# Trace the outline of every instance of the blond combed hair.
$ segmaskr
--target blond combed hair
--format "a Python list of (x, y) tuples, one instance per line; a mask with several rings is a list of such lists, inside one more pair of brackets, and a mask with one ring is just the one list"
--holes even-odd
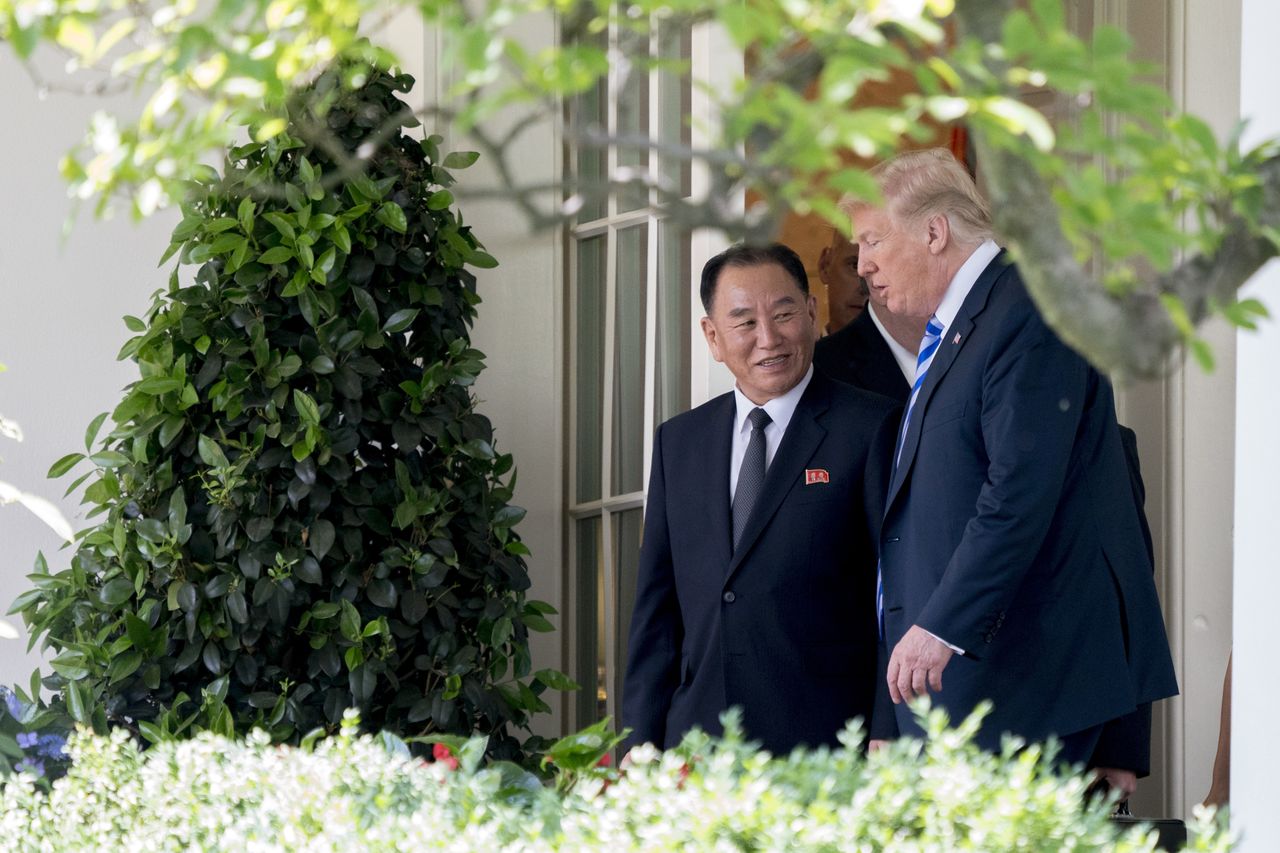
[[(958, 244), (976, 245), (993, 236), (990, 207), (979, 193), (971, 176), (946, 148), (933, 148), (905, 153), (875, 165), (870, 174), (877, 181), (887, 209), (895, 218), (907, 223), (916, 223), (941, 214), (947, 218), (951, 234)], [(840, 208), (847, 215), (870, 204), (867, 199), (847, 194), (840, 202)]]

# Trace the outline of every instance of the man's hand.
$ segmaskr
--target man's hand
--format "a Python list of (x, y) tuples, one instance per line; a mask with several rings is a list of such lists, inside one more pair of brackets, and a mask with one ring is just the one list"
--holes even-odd
[(893, 649), (887, 668), (887, 683), (892, 701), (897, 704), (925, 695), (930, 691), (937, 692), (942, 689), (942, 672), (954, 653), (949, 647), (914, 624)]
[(1124, 769), (1104, 767), (1094, 768), (1095, 784), (1104, 784), (1108, 789), (1121, 792), (1120, 800), (1126, 800), (1135, 793), (1137, 785), (1137, 777), (1133, 771)]

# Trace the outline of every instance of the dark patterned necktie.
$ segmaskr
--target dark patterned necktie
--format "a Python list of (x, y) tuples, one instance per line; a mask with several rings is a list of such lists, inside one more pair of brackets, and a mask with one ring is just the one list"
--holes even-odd
[(766, 444), (764, 429), (771, 421), (770, 415), (761, 408), (754, 408), (747, 416), (752, 428), (750, 437), (740, 469), (732, 504), (733, 544), (736, 550), (750, 514), (763, 490), (766, 467)]

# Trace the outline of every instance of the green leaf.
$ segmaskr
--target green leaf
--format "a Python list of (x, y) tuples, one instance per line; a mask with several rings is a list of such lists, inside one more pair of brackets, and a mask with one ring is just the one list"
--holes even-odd
[(293, 400), (295, 408), (304, 423), (315, 426), (320, 425), (320, 414), (319, 409), (314, 399), (304, 391), (295, 388), (293, 392)]
[(532, 631), (543, 633), (553, 632), (555, 630), (552, 624), (540, 614), (527, 612), (523, 615), (522, 620), (528, 629)]
[(1043, 152), (1052, 150), (1055, 137), (1053, 130), (1043, 115), (1034, 108), (1011, 97), (992, 97), (982, 101), (981, 106), (984, 111), (994, 117), (1010, 132), (1016, 134), (1025, 134), (1037, 149)]
[(129, 464), (131, 460), (123, 454), (117, 451), (111, 450), (103, 450), (89, 457), (92, 462), (96, 465), (103, 468), (114, 468)]
[(57, 478), (62, 476), (69, 471), (80, 461), (86, 457), (80, 453), (72, 453), (60, 458), (50, 468), (47, 475), (48, 478)]
[(396, 606), (398, 598), (396, 587), (389, 579), (374, 579), (367, 588), (367, 594), (371, 602), (380, 607), (392, 608)]
[(427, 201), (427, 206), (429, 210), (438, 211), (447, 209), (452, 205), (454, 200), (451, 192), (447, 190), (441, 190), (432, 194)]
[(102, 425), (108, 416), (108, 412), (103, 412), (96, 416), (90, 423), (85, 432), (85, 443), (86, 451), (92, 451), (92, 445), (96, 439)]
[(107, 668), (107, 675), (110, 682), (117, 682), (133, 674), (141, 665), (143, 661), (143, 656), (141, 652), (135, 649), (113, 657)]
[(294, 251), (287, 247), (283, 246), (276, 246), (262, 253), (258, 258), (259, 263), (270, 265), (278, 264), (292, 260), (295, 256)]
[(490, 269), (499, 266), (498, 261), (491, 255), (483, 251), (476, 250), (468, 254), (467, 258), (467, 262), (473, 266), (484, 269)]
[(118, 606), (130, 598), (134, 592), (134, 583), (124, 576), (114, 578), (106, 583), (99, 592), (99, 600), (104, 604), (110, 607)]
[(198, 455), (204, 464), (212, 468), (222, 469), (230, 467), (229, 461), (217, 443), (206, 435), (201, 435), (198, 440)]
[(179, 379), (158, 376), (142, 380), (136, 384), (135, 388), (140, 392), (154, 396), (158, 396), (181, 388), (184, 383)]
[(339, 624), (342, 635), (348, 640), (357, 644), (361, 639), (361, 622), (358, 611), (350, 601), (343, 599), (340, 604), (341, 608), (341, 615)]
[(293, 224), (286, 215), (276, 212), (265, 213), (263, 218), (273, 225), (278, 232), (288, 240), (295, 240), (297, 233)]
[(383, 325), (382, 330), (385, 333), (397, 333), (403, 331), (409, 327), (420, 313), (420, 309), (414, 308), (405, 308), (397, 311), (391, 315)]
[(332, 238), (335, 246), (341, 251), (346, 254), (350, 254), (352, 246), (349, 232), (345, 226), (339, 225), (332, 230)]
[(453, 169), (464, 169), (469, 167), (475, 163), (480, 156), (478, 152), (472, 151), (460, 151), (456, 152), (452, 152), (445, 157), (443, 164), (446, 168)]
[(399, 233), (405, 233), (407, 229), (407, 218), (402, 208), (396, 202), (386, 202), (380, 206), (375, 215), (377, 220), (389, 228)]
[(76, 722), (86, 726), (91, 724), (85, 687), (74, 680), (67, 683), (65, 689), (68, 712)]
[(310, 525), (308, 543), (309, 548), (318, 560), (323, 559), (331, 549), (336, 537), (336, 528), (329, 520), (318, 519)]

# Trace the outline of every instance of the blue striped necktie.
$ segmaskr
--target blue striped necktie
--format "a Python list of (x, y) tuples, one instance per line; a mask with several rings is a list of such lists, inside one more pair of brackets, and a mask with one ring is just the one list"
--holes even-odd
[[(892, 471), (894, 475), (899, 462), (912, 413), (930, 365), (939, 346), (944, 328), (935, 315), (930, 317), (918, 351), (915, 378), (905, 413), (903, 417), (895, 453)], [(876, 601), (878, 626), (881, 639), (885, 638), (882, 563), (878, 563), (877, 572), (877, 588)]]

